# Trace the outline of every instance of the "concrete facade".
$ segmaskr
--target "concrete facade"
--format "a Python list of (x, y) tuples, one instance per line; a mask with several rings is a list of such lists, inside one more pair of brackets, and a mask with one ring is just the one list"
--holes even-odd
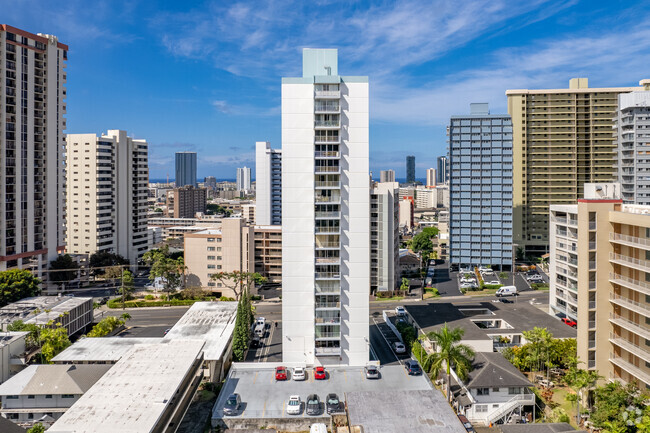
[(207, 188), (198, 188), (188, 185), (167, 191), (167, 206), (168, 216), (172, 218), (194, 218), (197, 213), (205, 213), (207, 202)]
[(271, 283), (282, 283), (282, 231), (281, 226), (254, 226), (254, 252), (255, 272), (259, 273), (266, 278)]
[(128, 136), (125, 130), (109, 130), (106, 135), (86, 134), (71, 134), (67, 136), (67, 160), (66, 168), (67, 190), (67, 239), (66, 252), (73, 254), (84, 254), (91, 255), (97, 252), (112, 252), (120, 255), (134, 264), (150, 247), (147, 228), (148, 196), (148, 143), (144, 140), (136, 140)]
[(436, 169), (434, 168), (430, 168), (426, 170), (426, 186), (429, 187), (435, 187), (437, 184), (437, 178)]
[(282, 215), (282, 155), (281, 150), (272, 149), (269, 142), (256, 142), (256, 219), (255, 223), (259, 225), (281, 225)]
[(380, 172), (380, 183), (393, 182), (395, 182), (395, 174), (394, 170), (383, 170), (381, 171)]
[(613, 163), (617, 156), (616, 146), (612, 132), (619, 94), (643, 89), (638, 87), (600, 88), (589, 88), (587, 78), (575, 78), (570, 80), (569, 89), (527, 90), (507, 90), (508, 112), (512, 116), (513, 130), (513, 169), (514, 243), (531, 253), (542, 254), (548, 251), (549, 241), (549, 205), (554, 204), (573, 204), (583, 196), (583, 184), (588, 183), (612, 182), (616, 176), (616, 169)]
[(5, 332), (0, 338), (0, 384), (4, 382), (17, 373), (26, 367), (26, 338), (29, 332)]
[(241, 168), (237, 168), (236, 175), (236, 188), (237, 192), (241, 192), (246, 193), (251, 191), (251, 169), (248, 167)]
[(437, 184), (447, 184), (449, 180), (449, 162), (448, 157), (444, 156), (437, 157)]
[(368, 77), (342, 77), (337, 74), (337, 49), (303, 49), (303, 76), (298, 78), (284, 78), (282, 84), (282, 174), (283, 186), (282, 199), (283, 335), (282, 346), (284, 362), (321, 363), (337, 363), (353, 365), (366, 365), (369, 356), (368, 295), (370, 284), (370, 243), (369, 138)]
[(509, 115), (489, 115), (488, 104), (471, 104), (471, 114), (464, 116), (452, 116), (449, 128), (450, 144), (450, 224), (450, 264), (455, 267), (487, 265), (500, 270), (511, 270), (513, 263), (513, 244), (512, 229), (513, 223), (512, 196), (513, 192), (512, 165), (512, 124)]
[(399, 202), (398, 198), (399, 184), (395, 182), (375, 184), (371, 192), (370, 212), (371, 236), (371, 255), (370, 259), (371, 271), (371, 279), (370, 292), (394, 290), (400, 281), (399, 262)]
[(67, 46), (59, 42), (56, 36), (30, 33), (7, 25), (1, 24), (0, 29), (0, 75), (3, 103), (0, 107), (0, 144), (4, 154), (0, 166), (0, 182), (3, 186), (0, 196), (0, 212), (3, 216), (0, 228), (0, 270), (32, 268), (40, 279), (46, 279), (46, 275), (41, 273), (65, 246), (65, 176), (64, 171), (66, 115)]
[(183, 187), (189, 185), (197, 188), (197, 156), (196, 152), (176, 152), (175, 157), (175, 187)]

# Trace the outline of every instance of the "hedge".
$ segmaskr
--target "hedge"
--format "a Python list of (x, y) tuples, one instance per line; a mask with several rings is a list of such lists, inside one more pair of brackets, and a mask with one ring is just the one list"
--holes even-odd
[[(127, 301), (124, 306), (126, 308), (157, 307), (166, 306), (187, 306), (192, 305), (196, 302), (200, 302), (202, 300), (178, 300), (174, 299), (170, 301)], [(107, 305), (110, 308), (122, 308), (122, 302), (119, 300), (110, 300)]]

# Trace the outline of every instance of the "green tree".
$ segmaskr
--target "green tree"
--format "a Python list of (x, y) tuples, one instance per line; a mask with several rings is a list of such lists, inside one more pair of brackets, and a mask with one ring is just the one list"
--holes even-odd
[(211, 277), (212, 280), (221, 282), (225, 287), (233, 291), (235, 295), (235, 299), (239, 300), (244, 291), (249, 291), (257, 284), (262, 284), (268, 280), (259, 273), (243, 272), (235, 270), (231, 272), (219, 272)]
[(583, 392), (591, 388), (600, 377), (597, 372), (580, 369), (572, 366), (564, 377), (565, 384), (575, 392), (577, 407), (577, 417), (576, 421), (577, 425), (580, 425), (580, 405), (581, 401), (584, 397)]
[(530, 350), (528, 352), (530, 366), (536, 369), (535, 371), (541, 371), (542, 366), (549, 366), (549, 351), (553, 335), (546, 328), (534, 327), (534, 329), (530, 331), (523, 331), (522, 334), (530, 346)]
[(91, 274), (97, 276), (104, 275), (106, 267), (126, 265), (130, 264), (125, 258), (117, 254), (112, 253), (108, 252), (98, 252), (91, 255), (89, 259), (89, 266), (91, 269)]
[(408, 278), (403, 277), (401, 281), (400, 290), (406, 292), (408, 292), (410, 286), (410, 282)]
[(461, 328), (450, 329), (446, 323), (439, 331), (428, 332), (427, 336), (435, 346), (435, 352), (426, 356), (423, 368), (429, 373), (436, 377), (445, 369), (448, 399), (451, 401), (450, 383), (451, 371), (452, 367), (462, 380), (466, 378), (471, 369), (472, 361), (475, 355), (474, 351), (468, 346), (460, 343), (465, 331)]
[(66, 328), (62, 326), (60, 322), (54, 323), (50, 322), (47, 327), (43, 328), (40, 334), (41, 346), (41, 352), (44, 363), (51, 363), (51, 359), (59, 353), (71, 345)]
[(7, 326), (7, 330), (11, 332), (29, 332), (26, 339), (26, 345), (30, 348), (38, 347), (39, 343), (40, 327), (34, 324), (27, 324), (20, 320), (16, 320)]
[(38, 423), (34, 425), (29, 429), (28, 429), (26, 433), (45, 433), (45, 427), (40, 423)]
[(614, 428), (618, 425), (625, 424), (623, 417), (623, 408), (645, 408), (648, 396), (642, 393), (634, 383), (630, 383), (625, 385), (615, 381), (596, 387), (593, 391), (593, 406), (590, 413), (590, 420), (597, 429), (610, 429)]
[(149, 251), (143, 255), (143, 260), (151, 267), (149, 277), (152, 281), (159, 277), (163, 279), (164, 291), (170, 294), (181, 288), (184, 282), (184, 276), (186, 268), (184, 264), (183, 257), (173, 258), (169, 257), (168, 247), (161, 249)]
[(49, 280), (59, 285), (66, 283), (74, 279), (77, 275), (77, 265), (73, 259), (68, 253), (63, 255), (59, 255), (56, 259), (51, 261), (49, 269), (51, 271), (48, 276)]
[(41, 280), (37, 279), (29, 270), (9, 270), (0, 272), (0, 307), (27, 297), (37, 296), (41, 291), (40, 286)]
[(238, 301), (236, 318), (233, 339), (233, 359), (238, 362), (243, 361), (249, 342), (252, 312), (251, 312), (249, 307), (246, 306), (246, 296), (242, 296)]
[(113, 316), (107, 316), (94, 326), (90, 332), (86, 336), (90, 338), (101, 337), (108, 335), (116, 329), (125, 324), (125, 321), (131, 317), (128, 313), (123, 313), (120, 318)]

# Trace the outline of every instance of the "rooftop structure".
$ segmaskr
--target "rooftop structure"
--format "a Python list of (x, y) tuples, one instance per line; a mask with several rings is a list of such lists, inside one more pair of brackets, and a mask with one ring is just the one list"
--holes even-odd
[(26, 367), (26, 355), (25, 351), (26, 347), (25, 343), (28, 332), (4, 332), (0, 334), (0, 384)]
[(200, 381), (199, 371), (202, 360), (203, 341), (189, 340), (180, 340), (162, 344), (149, 344), (137, 345), (119, 361), (66, 412), (47, 432), (52, 433), (99, 433), (136, 432), (140, 433), (165, 431), (170, 424), (178, 425)]
[(159, 343), (164, 340), (161, 338), (132, 338), (110, 337), (104, 337), (102, 338), (82, 338), (67, 348), (52, 359), (55, 364), (114, 364), (129, 352), (135, 345), (144, 344), (154, 344)]
[(36, 297), (26, 298), (8, 305), (4, 307), (0, 308), (0, 324), (3, 328), (17, 320), (21, 320), (26, 323), (31, 323), (39, 325), (45, 325), (54, 319), (68, 329), (68, 335), (72, 335), (84, 329), (91, 323), (93, 318), (92, 303), (92, 298), (74, 297), (62, 296), (64, 297), (44, 296)]

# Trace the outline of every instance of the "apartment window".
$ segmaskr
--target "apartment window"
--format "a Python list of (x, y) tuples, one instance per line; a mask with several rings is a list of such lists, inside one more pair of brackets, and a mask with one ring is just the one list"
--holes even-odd
[(217, 269), (221, 270), (222, 269), (222, 265), (217, 265)]
[(520, 387), (509, 387), (508, 389), (508, 393), (512, 395), (515, 394), (522, 394), (523, 392), (522, 388)]
[(207, 238), (207, 241), (210, 242), (214, 242), (215, 240), (215, 238)]
[(20, 397), (17, 395), (8, 395), (7, 394), (6, 399), (17, 399)]
[(208, 287), (215, 287), (215, 283), (213, 282), (208, 282)]
[(650, 228), (646, 228), (645, 230), (646, 236), (645, 234), (646, 238), (650, 238)]
[(474, 409), (476, 413), (484, 413), (488, 411), (488, 405), (474, 405)]
[(489, 395), (490, 390), (488, 389), (490, 388), (477, 388), (477, 395), (485, 395), (485, 396)]
[(500, 388), (496, 387), (495, 386), (492, 390), (492, 392), (499, 392), (500, 390)]
[(209, 255), (211, 256), (207, 256), (207, 260), (215, 260), (215, 256), (213, 256)]
[(30, 399), (35, 399), (35, 395), (28, 395), (27, 398)]
[(72, 394), (62, 394), (62, 398), (68, 399), (70, 398), (74, 398), (74, 395)]
[(215, 251), (215, 247), (207, 247), (207, 251)]
[(219, 243), (223, 240), (221, 238), (217, 238), (217, 242)]
[(222, 256), (217, 256), (217, 260), (222, 260)]
[(221, 252), (222, 251), (222, 247), (217, 247), (217, 252)]
[(650, 260), (650, 251), (646, 250), (645, 253), (645, 258), (646, 260)]
[(44, 398), (48, 399), (52, 399), (53, 397), (53, 395), (49, 394), (44, 396), (46, 397)]
[(208, 264), (207, 267), (209, 269), (216, 269), (215, 265), (213, 264)]

